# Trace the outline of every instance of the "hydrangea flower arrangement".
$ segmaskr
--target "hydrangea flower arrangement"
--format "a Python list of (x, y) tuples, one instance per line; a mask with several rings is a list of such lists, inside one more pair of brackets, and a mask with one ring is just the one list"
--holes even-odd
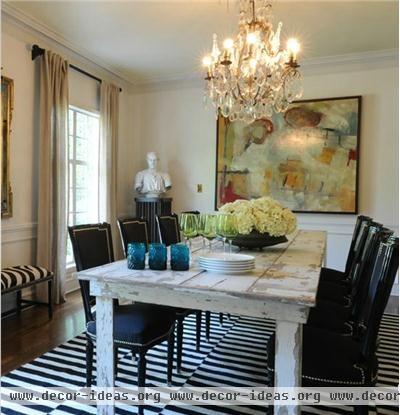
[(225, 204), (218, 209), (222, 213), (234, 214), (237, 219), (239, 233), (245, 235), (249, 234), (253, 231), (257, 231), (260, 233), (267, 233), (271, 236), (277, 237), (287, 235), (294, 232), (297, 226), (297, 220), (295, 215), (288, 209), (284, 207), (277, 201), (269, 197), (261, 197), (261, 198), (249, 200), (237, 200), (233, 202)]

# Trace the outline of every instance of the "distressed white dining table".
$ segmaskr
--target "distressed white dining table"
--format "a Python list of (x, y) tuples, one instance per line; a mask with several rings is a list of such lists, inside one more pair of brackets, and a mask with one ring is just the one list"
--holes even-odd
[[(78, 279), (90, 281), (90, 294), (96, 297), (97, 353), (97, 387), (112, 387), (114, 383), (113, 324), (113, 299), (125, 300), (209, 311), (236, 314), (276, 320), (275, 373), (275, 387), (290, 387), (301, 386), (302, 324), (306, 322), (310, 308), (315, 307), (320, 271), (325, 255), (326, 233), (322, 231), (310, 231), (300, 230), (290, 238), (287, 243), (267, 248), (261, 252), (251, 251), (256, 259), (256, 268), (247, 274), (235, 275), (215, 274), (198, 269), (196, 258), (201, 252), (192, 253), (192, 265), (189, 271), (183, 272), (172, 271), (128, 270), (126, 260), (119, 261), (76, 273)], [(301, 409), (297, 406), (274, 406), (275, 414), (298, 414)], [(114, 403), (109, 405), (97, 405), (97, 414), (110, 415), (114, 414)]]

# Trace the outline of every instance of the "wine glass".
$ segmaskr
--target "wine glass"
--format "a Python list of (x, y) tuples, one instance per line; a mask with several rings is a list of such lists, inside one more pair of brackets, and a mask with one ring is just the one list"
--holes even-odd
[(227, 240), (228, 238), (229, 246), (229, 252), (231, 255), (232, 251), (232, 241), (238, 234), (238, 230), (237, 219), (235, 215), (227, 215), (224, 222), (224, 235)]
[(212, 250), (212, 241), (217, 235), (216, 228), (217, 216), (212, 214), (205, 214), (205, 219), (204, 223), (203, 236), (205, 238), (209, 241), (209, 245), (210, 253)]
[(205, 237), (204, 233), (206, 220), (207, 214), (200, 214), (198, 218), (198, 234), (202, 236), (203, 243), (202, 248), (204, 251), (205, 247)]
[(191, 251), (191, 238), (195, 238), (198, 234), (198, 220), (197, 215), (189, 213), (182, 213), (181, 216), (180, 227), (184, 237), (185, 237), (186, 242), (189, 241), (189, 246)]
[(223, 244), (223, 251), (225, 254), (225, 244), (226, 240), (225, 231), (225, 224), (228, 214), (218, 214), (217, 218), (216, 219), (216, 234), (220, 237), (222, 238)]

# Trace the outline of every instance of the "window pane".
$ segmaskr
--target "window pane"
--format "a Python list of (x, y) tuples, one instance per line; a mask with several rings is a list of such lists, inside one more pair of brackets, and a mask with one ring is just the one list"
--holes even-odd
[(89, 136), (90, 136), (90, 130), (87, 116), (81, 113), (77, 112), (76, 115), (76, 132), (77, 136), (85, 138)]
[(86, 161), (88, 158), (88, 142), (86, 139), (80, 138), (78, 137), (76, 140), (76, 159), (79, 160)]
[(77, 213), (76, 216), (76, 225), (86, 224), (90, 222), (90, 221), (87, 220), (87, 214), (86, 212), (84, 213)]
[(75, 191), (76, 208), (76, 212), (87, 212), (88, 208), (87, 191), (86, 189), (82, 189), (76, 188)]
[(78, 164), (76, 166), (76, 171), (75, 186), (81, 188), (85, 188), (87, 187), (88, 177), (88, 169), (86, 165), (82, 165)]

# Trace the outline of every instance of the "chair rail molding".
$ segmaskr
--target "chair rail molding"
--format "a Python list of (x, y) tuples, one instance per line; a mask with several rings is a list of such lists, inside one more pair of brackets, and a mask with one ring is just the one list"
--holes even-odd
[(12, 225), (2, 225), (1, 230), (1, 244), (5, 244), (17, 242), (33, 240), (37, 238), (37, 222), (32, 222), (30, 223), (24, 223)]

